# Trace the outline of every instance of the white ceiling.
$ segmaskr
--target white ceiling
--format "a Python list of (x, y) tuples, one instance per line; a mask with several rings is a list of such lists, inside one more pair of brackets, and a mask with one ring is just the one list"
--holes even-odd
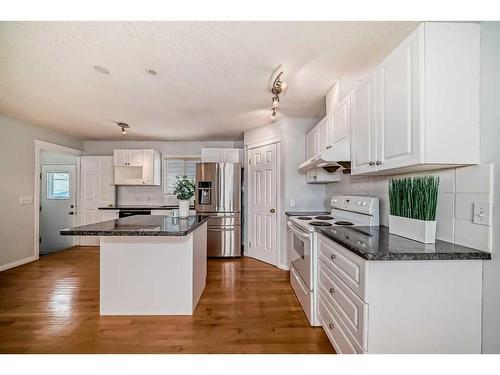
[[(284, 66), (288, 90), (282, 98), (279, 114), (286, 117), (316, 117), (324, 114), (324, 96), (338, 77), (361, 78), (418, 25), (411, 22), (0, 22), (0, 113), (84, 139), (124, 139), (114, 121), (128, 122), (131, 127), (127, 139), (216, 140), (235, 140), (246, 130), (269, 122), (271, 96), (269, 89), (272, 76), (280, 64)], [(100, 65), (112, 71), (107, 75), (95, 72), (94, 65)], [(154, 76), (145, 73), (147, 67), (159, 73)]]

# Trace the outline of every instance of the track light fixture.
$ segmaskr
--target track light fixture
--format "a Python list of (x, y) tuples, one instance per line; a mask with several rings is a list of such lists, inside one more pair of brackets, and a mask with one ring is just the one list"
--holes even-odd
[(122, 135), (126, 135), (127, 133), (127, 129), (131, 127), (127, 124), (123, 122), (118, 122), (116, 123), (121, 129), (121, 133)]
[(286, 82), (282, 81), (281, 78), (283, 71), (281, 71), (275, 78), (271, 89), (271, 93), (273, 94), (272, 100), (271, 115), (271, 120), (273, 121), (276, 119), (277, 115), (277, 110), (280, 103), (280, 100), (279, 95), (284, 93), (286, 90), (287, 86)]

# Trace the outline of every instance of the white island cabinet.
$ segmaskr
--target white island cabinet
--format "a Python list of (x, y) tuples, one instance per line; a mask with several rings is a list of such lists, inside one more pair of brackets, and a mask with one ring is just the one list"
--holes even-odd
[(194, 216), (184, 219), (167, 216), (149, 216), (134, 216), (62, 230), (61, 235), (100, 236), (100, 315), (192, 315), (205, 288), (207, 271), (207, 223), (208, 217)]

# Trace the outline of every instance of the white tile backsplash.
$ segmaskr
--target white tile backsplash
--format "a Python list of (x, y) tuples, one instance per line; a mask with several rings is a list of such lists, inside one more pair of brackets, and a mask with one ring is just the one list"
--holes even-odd
[(479, 249), (482, 250), (491, 252), (490, 241), (490, 236), (491, 231), (489, 226), (478, 225), (473, 223), (469, 220), (455, 219), (455, 233), (454, 242), (458, 244)]
[(489, 193), (491, 189), (492, 164), (481, 165), (459, 168), (456, 169), (456, 191), (463, 193)]
[(460, 219), (472, 221), (473, 219), (473, 203), (484, 203), (491, 204), (490, 194), (486, 193), (457, 193), (456, 195), (455, 218)]
[(432, 175), (439, 176), (440, 180), (436, 220), (437, 224), (437, 238), (445, 241), (458, 243), (475, 248), (491, 251), (490, 246), (491, 227), (472, 223), (472, 204), (476, 202), (481, 203), (492, 203), (492, 164), (484, 164), (465, 167), (392, 176), (348, 176), (340, 182), (329, 184), (327, 189), (328, 201), (332, 194), (346, 194), (367, 195), (379, 197), (380, 201), (380, 224), (387, 226), (389, 214), (388, 179), (395, 177), (403, 177), (425, 175)]

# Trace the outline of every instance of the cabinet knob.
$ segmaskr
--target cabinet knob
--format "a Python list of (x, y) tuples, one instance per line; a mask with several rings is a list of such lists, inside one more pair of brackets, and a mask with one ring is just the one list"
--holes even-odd
[(335, 254), (331, 254), (330, 257), (332, 260), (336, 258)]
[(370, 161), (369, 164), (371, 166), (375, 165), (376, 164), (372, 161)]
[(333, 293), (331, 294), (335, 293), (335, 289), (334, 288), (331, 288), (329, 289), (330, 293)]
[(376, 164), (377, 165), (379, 165), (383, 163), (381, 161), (377, 161)]
[(273, 208), (271, 208), (270, 211), (270, 213), (275, 213), (275, 209)]
[(334, 329), (334, 325), (331, 323), (327, 326), (331, 329)]

